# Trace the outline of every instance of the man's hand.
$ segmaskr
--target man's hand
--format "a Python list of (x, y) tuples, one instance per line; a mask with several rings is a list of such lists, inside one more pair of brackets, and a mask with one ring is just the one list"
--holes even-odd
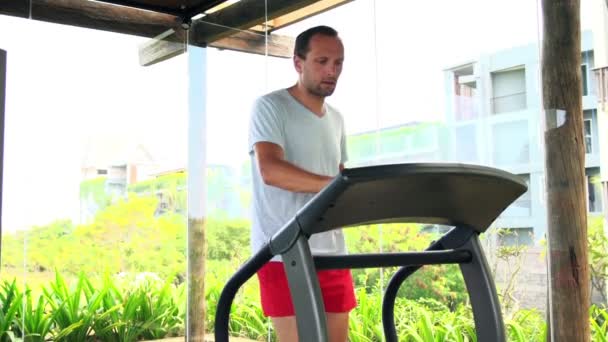
[(333, 178), (312, 173), (302, 169), (290, 163), (284, 159), (284, 151), (279, 145), (268, 142), (259, 142), (254, 145), (255, 155), (260, 171), (263, 180), (265, 184), (281, 188), (288, 191), (297, 192), (317, 193), (327, 185)]

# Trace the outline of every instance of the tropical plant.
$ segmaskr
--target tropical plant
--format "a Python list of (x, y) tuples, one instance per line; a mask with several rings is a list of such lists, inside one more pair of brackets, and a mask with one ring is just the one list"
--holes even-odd
[(15, 341), (17, 336), (16, 333), (20, 331), (19, 326), (19, 319), (18, 314), (21, 303), (22, 294), (19, 290), (16, 284), (16, 279), (11, 282), (3, 281), (0, 292), (0, 342)]
[(34, 296), (29, 286), (26, 286), (25, 297), (22, 305), (20, 305), (17, 315), (20, 319), (20, 323), (23, 325), (19, 335), (22, 335), (26, 341), (35, 342), (42, 342), (46, 341), (49, 334), (50, 334), (53, 321), (53, 317), (47, 310), (46, 300), (44, 296), (38, 296), (38, 300), (34, 301)]

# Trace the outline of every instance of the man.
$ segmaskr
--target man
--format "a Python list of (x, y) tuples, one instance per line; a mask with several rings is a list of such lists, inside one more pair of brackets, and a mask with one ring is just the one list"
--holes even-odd
[[(346, 142), (343, 119), (339, 112), (325, 103), (325, 98), (333, 93), (342, 69), (344, 54), (343, 45), (335, 30), (326, 26), (317, 26), (302, 32), (296, 39), (293, 62), (299, 77), (296, 84), (287, 89), (282, 89), (263, 96), (257, 100), (252, 111), (249, 133), (249, 146), (252, 159), (253, 196), (252, 248), (256, 251), (296, 214), (298, 210), (331, 181), (343, 168), (347, 157)], [(263, 312), (271, 317), (279, 342), (297, 341), (297, 329), (294, 310), (283, 265), (278, 256), (258, 271)], [(349, 312), (356, 306), (352, 277), (349, 270), (326, 270), (317, 272), (326, 310), (328, 330), (330, 341), (343, 342), (347, 341)], [(312, 235), (309, 242), (313, 254), (346, 254), (344, 238), (341, 229)]]

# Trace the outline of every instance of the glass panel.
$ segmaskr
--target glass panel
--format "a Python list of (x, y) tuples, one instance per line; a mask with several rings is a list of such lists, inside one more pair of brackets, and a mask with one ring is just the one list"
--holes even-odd
[[(202, 203), (193, 200), (190, 208), (201, 208), (198, 212), (190, 211), (190, 219), (199, 219), (203, 222), (206, 246), (206, 254), (191, 240), (191, 254), (197, 249), (199, 257), (205, 255), (204, 270), (192, 264), (192, 274), (204, 275), (204, 287), (207, 312), (205, 319), (207, 332), (212, 332), (219, 295), (227, 281), (252, 254), (251, 240), (252, 220), (253, 194), (252, 165), (248, 138), (251, 114), (256, 98), (269, 91), (269, 71), (278, 69), (282, 73), (293, 72), (285, 52), (291, 49), (289, 37), (282, 41), (274, 36), (265, 36), (262, 23), (249, 30), (226, 26), (214, 19), (231, 17), (227, 15), (244, 4), (231, 0), (219, 10), (222, 15), (215, 18), (212, 11), (193, 25), (192, 31), (196, 36), (191, 36), (193, 46), (202, 38), (213, 40), (206, 49), (190, 46), (188, 53), (190, 61), (188, 74), (191, 86), (199, 84), (201, 89), (190, 92), (190, 165), (204, 168), (204, 184), (195, 184), (197, 179), (203, 178), (194, 171), (191, 185), (203, 187)], [(267, 339), (272, 332), (270, 322), (261, 311), (258, 278), (254, 277), (243, 286), (233, 305), (229, 334), (254, 339)], [(192, 295), (190, 301), (193, 320), (191, 326), (192, 331), (198, 329), (200, 310), (195, 310), (197, 299), (194, 295), (196, 288), (191, 288)], [(250, 1), (247, 15), (261, 18), (267, 17), (265, 6), (252, 6)], [(211, 33), (224, 37), (218, 40), (206, 37)], [(202, 191), (197, 187), (190, 186), (189, 191)], [(203, 286), (199, 281), (193, 281), (192, 286)], [(283, 57), (273, 57), (279, 52), (283, 53)]]
[[(186, 61), (184, 54), (145, 69), (138, 62), (138, 47), (149, 40), (145, 38), (42, 22), (0, 17), (3, 47), (9, 51), (8, 74), (6, 167), (4, 197), (7, 204), (3, 211), (2, 281), (17, 280), (16, 285), (31, 301), (24, 301), (22, 307), (29, 316), (41, 305), (50, 330), (27, 330), (27, 334), (42, 334), (47, 339), (60, 339), (57, 334), (64, 334), (66, 340), (83, 340), (87, 334), (95, 334), (94, 340), (126, 340), (124, 329), (137, 327), (152, 319), (162, 322), (162, 330), (151, 325), (132, 338), (183, 336), (185, 299), (182, 295), (186, 271), (186, 238), (184, 168), (186, 145)], [(78, 300), (82, 306), (73, 308), (70, 316), (61, 318), (56, 308), (65, 308), (65, 302)], [(129, 309), (144, 311), (150, 302), (153, 306), (150, 318), (129, 314)]]
[[(305, 29), (322, 24), (337, 28), (347, 54), (335, 93), (326, 99), (344, 118), (349, 158), (346, 167), (405, 162), (460, 161), (499, 167), (522, 174), (530, 185), (543, 176), (529, 165), (541, 152), (535, 132), (540, 105), (537, 5), (535, 1), (409, 2), (358, 0), (284, 27), (267, 8), (256, 7), (257, 22), (229, 27), (211, 10), (192, 28), (190, 52), (147, 68), (137, 66), (133, 48), (149, 40), (38, 23), (21, 26), (18, 20), (0, 18), (1, 31), (11, 33), (9, 49), (15, 53), (12, 75), (38, 75), (35, 83), (25, 83), (23, 77), (13, 76), (8, 121), (7, 182), (4, 225), (2, 259), (11, 263), (2, 270), (2, 278), (16, 275), (33, 286), (41, 274), (50, 279), (55, 266), (72, 282), (81, 268), (97, 282), (104, 270), (138, 278), (134, 273), (153, 272), (163, 280), (172, 280), (178, 286), (170, 285), (180, 309), (170, 334), (186, 335), (185, 282), (193, 269), (203, 275), (207, 304), (206, 328), (210, 331), (218, 295), (227, 279), (250, 254), (251, 208), (258, 204), (252, 199), (253, 167), (248, 139), (251, 108), (259, 96), (292, 86), (298, 79), (291, 56), (278, 57), (274, 38), (292, 40)], [(450, 227), (404, 224), (367, 227), (345, 231), (350, 252), (371, 251), (419, 250)], [(433, 298), (454, 309), (467, 300), (461, 279), (452, 267), (428, 269), (412, 281), (429, 286), (409, 287), (400, 295), (408, 299)], [(257, 282), (248, 282), (236, 303), (232, 319), (244, 323), (231, 334), (266, 339), (271, 334), (270, 321), (261, 314)], [(529, 190), (494, 225), (542, 232), (542, 210), (533, 210)], [(186, 247), (186, 191), (189, 195), (190, 227), (204, 227), (207, 240), (206, 263), (186, 270), (186, 253), (202, 252), (202, 245)], [(389, 270), (354, 270), (356, 286), (377, 306)], [(59, 39), (24, 48), (22, 41), (36, 41), (41, 31)], [(33, 58), (42, 51), (62, 51), (45, 57), (44, 64)], [(190, 309), (200, 313), (200, 299), (190, 296)], [(215, 11), (251, 2), (228, 1)], [(203, 284), (190, 282), (190, 289), (202, 290)], [(369, 340), (382, 340), (369, 331)], [(512, 25), (512, 17), (518, 17), (518, 25)], [(513, 217), (530, 221), (507, 221)], [(272, 28), (272, 37), (262, 34)], [(437, 290), (447, 288), (448, 296)], [(185, 138), (188, 125), (190, 141)]]
[(493, 149), (492, 154), (495, 165), (506, 166), (529, 163), (529, 140), (528, 125), (527, 121), (514, 121), (512, 122), (498, 123), (494, 124), (492, 132), (493, 136)]
[[(413, 153), (412, 146), (406, 144), (400, 152), (381, 150), (381, 157), (390, 156), (391, 162), (463, 162), (502, 168), (519, 174), (532, 172), (532, 170), (514, 170), (520, 166), (525, 169), (533, 154), (540, 150), (540, 145), (529, 146), (532, 140), (536, 143), (534, 129), (541, 110), (539, 83), (539, 39), (537, 2), (519, 0), (514, 2), (488, 1), (459, 2), (441, 1), (409, 2), (391, 2), (375, 1), (377, 70), (378, 98), (378, 141), (382, 140), (399, 130), (404, 142), (412, 134), (423, 131), (429, 148), (422, 154)], [(493, 226), (507, 228), (533, 227), (531, 201), (528, 196), (526, 207), (529, 214), (509, 221), (507, 217), (496, 220)], [(450, 280), (453, 289), (464, 285), (456, 268), (446, 267), (428, 271)], [(394, 228), (385, 227), (383, 246), (396, 246), (400, 240), (392, 233)], [(422, 232), (440, 232), (418, 224), (415, 228), (419, 234), (410, 241), (421, 241), (429, 237)], [(450, 300), (419, 293), (420, 297), (433, 298), (452, 306), (466, 299), (465, 295)], [(499, 259), (498, 250), (489, 247), (487, 254)], [(417, 280), (427, 284), (433, 282), (427, 278), (417, 278), (411, 284)], [(485, 244), (494, 237), (491, 232), (484, 239)], [(351, 102), (362, 102), (369, 99), (351, 98)], [(411, 295), (415, 290), (412, 285), (412, 291), (403, 297), (420, 298)], [(513, 17), (518, 17), (518, 25), (512, 26)], [(355, 57), (360, 65), (366, 65), (366, 61)], [(433, 12), (433, 21), (425, 14)], [(366, 82), (353, 85), (360, 87)], [(438, 288), (439, 284), (429, 285)]]

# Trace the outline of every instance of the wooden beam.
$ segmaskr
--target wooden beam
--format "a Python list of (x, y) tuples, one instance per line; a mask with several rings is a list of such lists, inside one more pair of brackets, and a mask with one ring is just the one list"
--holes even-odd
[[(158, 13), (93, 1), (71, 0), (31, 0), (31, 18), (33, 19), (62, 24), (146, 37), (155, 37), (170, 29), (177, 31), (181, 23), (181, 19), (173, 15)], [(190, 44), (198, 46), (206, 46), (212, 42), (235, 34), (263, 23), (266, 19), (272, 20), (320, 1), (318, 0), (268, 0), (266, 7), (264, 1), (256, 0), (242, 0), (227, 7), (209, 14), (200, 20), (193, 22)], [(12, 0), (3, 2), (0, 8), (0, 14), (24, 17), (30, 17), (29, 8), (29, 0)]]
[(220, 11), (214, 12), (193, 23), (192, 30), (191, 41), (199, 44), (203, 42), (211, 42), (237, 33), (263, 23), (267, 20), (271, 20), (286, 14), (303, 8), (319, 1), (320, 0), (268, 0), (264, 1), (256, 0), (242, 0)]
[(237, 51), (270, 56), (274, 57), (287, 58), (293, 57), (293, 49), (295, 42), (295, 38), (276, 34), (269, 34), (266, 39), (263, 34), (252, 33), (243, 31), (228, 37), (217, 40), (209, 44), (209, 46), (220, 49), (232, 50)]
[(173, 29), (170, 29), (162, 34), (142, 44), (139, 48), (139, 62), (141, 66), (149, 66), (163, 61), (184, 53), (186, 50), (186, 45), (183, 40), (180, 42)]
[[(169, 30), (174, 33), (172, 37), (167, 36), (162, 39), (157, 39), (147, 45), (148, 52), (144, 52), (144, 59), (149, 61), (155, 58), (145, 56), (157, 55), (157, 62), (179, 54), (180, 47), (173, 43), (184, 41), (180, 18), (167, 14), (157, 13), (93, 1), (71, 0), (32, 0), (31, 18), (36, 20), (132, 35), (152, 38), (166, 34)], [(201, 36), (192, 33), (189, 43), (196, 46), (207, 46), (250, 53), (265, 54), (264, 39), (263, 35), (249, 34), (239, 30), (231, 30), (216, 23), (205, 22), (200, 24), (195, 24), (199, 32), (206, 30), (211, 27), (214, 34), (211, 38), (207, 33)], [(279, 57), (291, 57), (293, 39), (285, 36), (269, 35), (268, 40), (268, 55)], [(0, 14), (22, 17), (30, 17), (28, 0), (15, 0), (3, 3), (0, 7)], [(287, 4), (292, 9), (295, 3), (299, 4), (303, 1), (283, 1), (279, 4), (274, 0), (273, 5), (276, 11), (277, 6)], [(227, 16), (232, 16), (247, 9), (238, 7), (238, 12), (231, 11)], [(221, 20), (221, 16), (210, 14), (213, 20)], [(240, 2), (223, 9), (228, 10), (240, 4)], [(279, 12), (287, 10), (282, 8)], [(164, 54), (166, 58), (159, 57)], [(215, 11), (219, 14), (223, 11)]]
[[(193, 22), (190, 31), (189, 44), (200, 46), (208, 46), (245, 52), (288, 58), (292, 57), (294, 40), (293, 38), (269, 35), (267, 42), (263, 34), (244, 31), (254, 26), (275, 20), (272, 29), (279, 28), (346, 3), (353, 0), (267, 0), (267, 4), (258, 0), (242, 0), (234, 4), (226, 3), (211, 10), (209, 14), (200, 19)], [(169, 36), (160, 40), (156, 40), (140, 48), (140, 65), (151, 65), (185, 52), (185, 47), (170, 42), (172, 38), (175, 43), (183, 41), (178, 30), (174, 37)]]
[(262, 31), (266, 27), (270, 32), (290, 25), (340, 6), (352, 1), (354, 0), (321, 0), (297, 10), (268, 21), (267, 23), (253, 27), (252, 29)]
[(29, 15), (29, 4), (27, 0), (14, 0), (12, 1), (4, 1), (0, 6), (0, 14), (20, 17), (27, 18)]
[[(284, 58), (291, 58), (293, 55), (293, 47), (295, 43), (295, 38), (273, 34), (268, 35), (267, 41), (263, 34), (243, 31), (228, 37), (209, 43), (209, 47), (263, 55), (267, 54), (268, 56)], [(183, 53), (186, 51), (183, 35), (183, 31), (178, 31), (179, 34), (172, 30), (170, 30), (162, 34), (141, 45), (139, 49), (139, 61), (141, 66), (149, 66), (163, 61)]]
[[(74, 26), (146, 37), (154, 37), (171, 28), (178, 28), (181, 22), (179, 18), (174, 16), (92, 1), (72, 0), (31, 0), (31, 19)], [(12, 15), (26, 18), (30, 17), (28, 0), (12, 0), (3, 2), (0, 6), (0, 14)]]
[[(268, 23), (264, 25), (272, 30), (280, 28), (347, 3), (353, 0), (267, 0), (267, 4), (258, 0), (242, 0), (236, 3), (227, 2), (210, 10), (206, 16), (193, 22), (190, 32), (189, 43), (198, 46), (208, 46), (245, 52), (288, 58), (293, 55), (294, 38), (269, 35), (267, 42), (262, 33), (258, 34), (245, 30), (256, 26), (261, 33), (266, 29), (258, 24)], [(184, 48), (176, 44), (159, 40), (147, 44), (140, 49), (140, 65), (150, 65), (160, 62), (184, 52)], [(183, 41), (178, 32), (173, 39), (177, 42)]]

